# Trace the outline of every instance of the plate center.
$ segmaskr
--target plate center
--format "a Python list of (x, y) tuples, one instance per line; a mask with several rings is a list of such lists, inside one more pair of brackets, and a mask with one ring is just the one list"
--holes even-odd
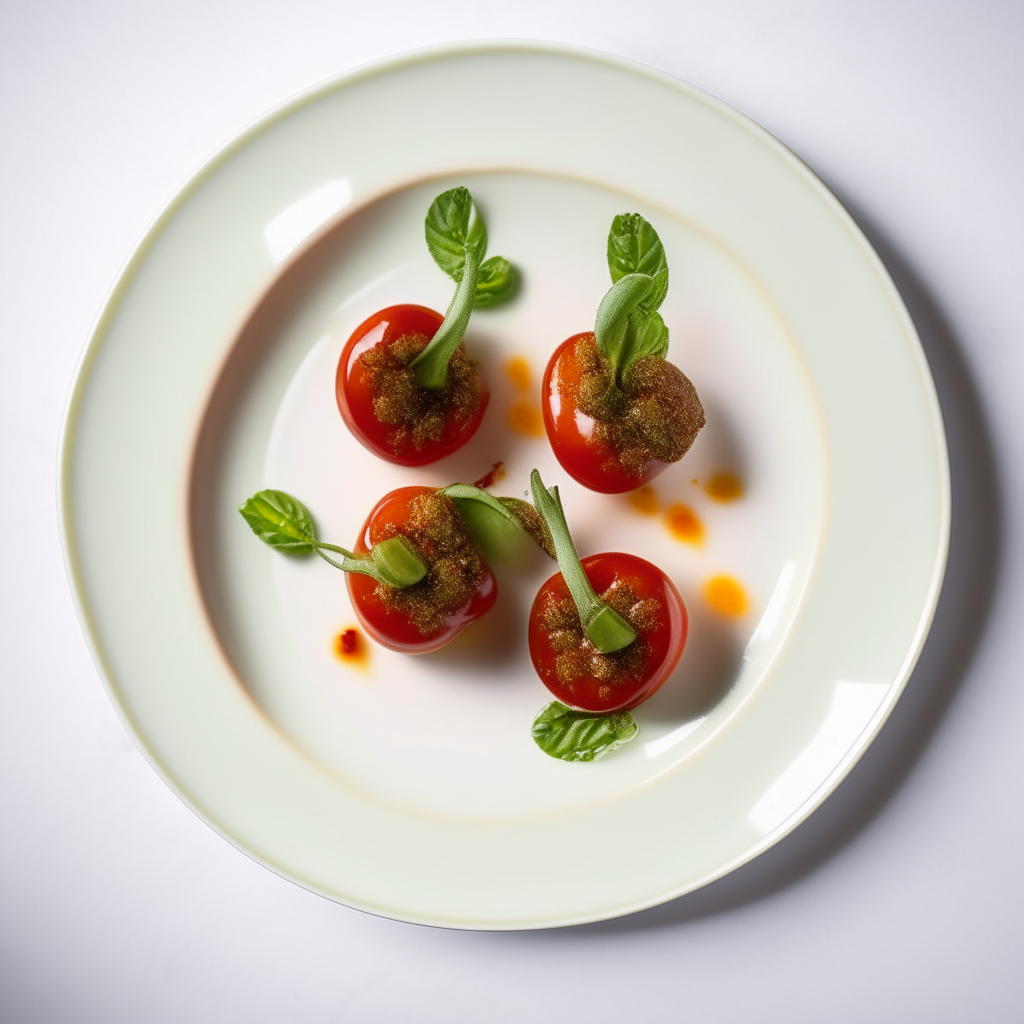
[[(619, 797), (679, 764), (716, 733), (766, 677), (799, 606), (823, 520), (824, 454), (815, 403), (794, 345), (760, 285), (722, 244), (695, 226), (625, 195), (590, 183), (530, 173), (493, 173), (422, 183), (389, 194), (343, 219), (295, 258), (261, 300), (240, 334), (214, 394), (197, 461), (205, 473), (195, 546), (206, 603), (222, 644), (244, 686), (270, 719), (298, 746), (343, 782), (381, 801), (433, 816), (494, 820), (547, 814)], [(532, 719), (550, 697), (532, 670), (526, 647), (526, 619), (535, 592), (556, 567), (540, 553), (526, 564), (497, 568), (500, 597), (493, 611), (440, 653), (413, 658), (372, 646), (364, 663), (338, 658), (336, 638), (356, 623), (342, 575), (315, 557), (292, 559), (260, 546), (233, 509), (253, 491), (270, 486), (291, 492), (312, 510), (322, 540), (349, 547), (376, 499), (397, 486), (475, 481), (500, 461), (504, 475), (490, 490), (525, 497), (532, 467), (559, 488), (580, 554), (625, 549), (655, 562), (677, 582), (690, 614), (690, 640), (678, 670), (655, 697), (634, 712), (641, 730), (635, 741), (596, 764), (565, 764), (542, 755), (529, 736)], [(662, 312), (671, 336), (669, 357), (694, 381), (709, 421), (690, 452), (640, 497), (597, 495), (571, 481), (530, 425), (539, 408), (540, 379), (551, 352), (567, 336), (592, 328), (595, 308), (610, 283), (604, 253), (612, 216), (635, 210), (651, 221), (664, 241), (671, 286)], [(481, 431), (463, 450), (419, 470), (393, 466), (366, 452), (348, 433), (335, 407), (334, 374), (341, 348), (357, 324), (383, 306), (408, 302), (445, 310), (453, 287), (426, 252), (421, 223), (433, 196), (454, 184), (468, 184), (488, 223), (490, 255), (503, 254), (522, 270), (523, 287), (508, 307), (475, 313), (465, 342), (490, 387), (491, 399)], [(725, 578), (740, 586), (745, 603), (723, 600), (712, 581)]]

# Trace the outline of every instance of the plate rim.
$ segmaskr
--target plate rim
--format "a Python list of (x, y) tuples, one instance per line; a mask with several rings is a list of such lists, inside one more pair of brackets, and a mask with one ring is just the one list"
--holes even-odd
[[(677, 899), (724, 876), (756, 858), (787, 836), (833, 793), (872, 744), (903, 693), (926, 642), (940, 599), (949, 551), (952, 511), (948, 445), (941, 407), (924, 348), (905, 303), (882, 260), (849, 211), (807, 163), (756, 121), (692, 83), (644, 63), (589, 47), (525, 39), (462, 40), (417, 48), (367, 62), (296, 92), (243, 126), (186, 177), (144, 229), (111, 284), (89, 329), (71, 379), (61, 421), (56, 466), (58, 529), (70, 590), (83, 633), (106, 693), (134, 743), (171, 791), (205, 823), (247, 857), (320, 896), (375, 915), (415, 923), (472, 930), (528, 930), (576, 925), (624, 916)], [(803, 181), (825, 201), (870, 264), (908, 338), (929, 409), (939, 468), (938, 549), (916, 631), (897, 675), (889, 682), (886, 696), (854, 744), (812, 794), (773, 829), (739, 855), (697, 879), (654, 897), (608, 911), (577, 915), (541, 924), (513, 922), (483, 924), (458, 920), (442, 920), (440, 915), (399, 914), (338, 895), (261, 856), (198, 806), (196, 800), (184, 790), (136, 726), (114, 683), (114, 673), (104, 657), (88, 603), (75, 535), (71, 479), (81, 404), (113, 317), (152, 246), (192, 194), (238, 151), (277, 123), (336, 90), (407, 67), (483, 52), (503, 52), (583, 59), (644, 77), (700, 102), (757, 137), (797, 171)], [(274, 274), (292, 262), (289, 258)]]

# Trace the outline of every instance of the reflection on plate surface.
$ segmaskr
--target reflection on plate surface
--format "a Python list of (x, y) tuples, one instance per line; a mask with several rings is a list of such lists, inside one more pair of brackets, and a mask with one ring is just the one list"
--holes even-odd
[(306, 196), (289, 206), (268, 223), (264, 230), (264, 237), (273, 262), (279, 264), (295, 251), (305, 240), (314, 234), (352, 201), (351, 183), (346, 179), (335, 179), (320, 186)]

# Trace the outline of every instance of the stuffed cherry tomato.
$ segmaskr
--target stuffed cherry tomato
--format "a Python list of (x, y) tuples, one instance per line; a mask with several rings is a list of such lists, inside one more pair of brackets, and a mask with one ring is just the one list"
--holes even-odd
[(405, 653), (427, 653), (443, 646), (491, 608), (497, 598), (497, 584), (487, 559), (514, 560), (520, 555), (520, 543), (535, 542), (549, 553), (553, 550), (539, 515), (522, 499), (495, 497), (473, 485), (454, 484), (442, 489), (420, 486), (404, 487), (391, 492), (378, 502), (366, 520), (351, 551), (318, 540), (311, 515), (301, 502), (281, 490), (263, 490), (250, 498), (238, 509), (256, 535), (270, 546), (291, 555), (316, 554), (345, 573), (354, 611), (368, 634), (385, 647)]
[(597, 596), (626, 620), (638, 636), (624, 649), (602, 654), (586, 635), (579, 612), (562, 574), (558, 572), (543, 585), (535, 598), (529, 620), (529, 651), (536, 671), (549, 691), (564, 705), (582, 711), (604, 714), (631, 709), (653, 695), (671, 675), (680, 660), (687, 639), (688, 620), (685, 606), (675, 585), (657, 566), (630, 553), (603, 553), (582, 558), (581, 566)]
[(681, 658), (687, 638), (688, 620), (685, 606), (675, 585), (656, 565), (629, 553), (604, 553), (579, 559), (570, 536), (556, 488), (545, 489), (536, 470), (532, 477), (534, 503), (551, 531), (560, 571), (549, 579), (539, 590), (531, 609), (528, 631), (530, 656), (541, 681), (564, 706), (595, 715), (606, 715), (631, 709), (654, 694), (670, 676)]
[(618, 493), (638, 488), (687, 453), (706, 420), (694, 384), (666, 358), (669, 331), (657, 310), (667, 294), (668, 270), (663, 248), (654, 229), (637, 213), (615, 217), (608, 241), (608, 259), (613, 285), (598, 307), (594, 331), (574, 335), (558, 346), (546, 368), (542, 389), (542, 404), (546, 430), (554, 452), (563, 469), (584, 486), (603, 493)]
[(483, 260), (488, 240), (484, 224), (466, 188), (454, 188), (434, 199), (425, 221), (426, 244), (436, 263), (458, 284), (446, 316), (420, 305), (397, 305), (381, 310), (363, 322), (349, 338), (338, 363), (335, 385), (337, 402), (344, 421), (357, 440), (377, 456), (402, 465), (413, 466), (435, 462), (461, 447), (476, 433), (487, 406), (488, 395), (462, 342), (473, 308), (490, 308), (507, 300), (516, 288), (517, 274), (502, 256)]
[(461, 447), (476, 433), (490, 397), (462, 344), (453, 352), (447, 368), (447, 383), (439, 390), (419, 386), (410, 363), (427, 345), (443, 323), (441, 314), (420, 305), (398, 305), (381, 310), (362, 323), (350, 337), (339, 361), (336, 378), (336, 397), (342, 417), (354, 436), (369, 450), (383, 459), (410, 467), (437, 461)]
[(388, 648), (409, 653), (427, 653), (441, 648), (492, 607), (497, 597), (497, 583), (493, 573), (470, 534), (455, 503), (438, 489), (412, 485), (392, 491), (378, 502), (362, 527), (352, 553), (357, 557), (369, 555), (377, 545), (394, 537), (403, 537), (425, 562), (428, 569), (420, 581), (405, 588), (385, 587), (369, 576), (349, 573), (346, 581), (357, 616), (369, 635)]

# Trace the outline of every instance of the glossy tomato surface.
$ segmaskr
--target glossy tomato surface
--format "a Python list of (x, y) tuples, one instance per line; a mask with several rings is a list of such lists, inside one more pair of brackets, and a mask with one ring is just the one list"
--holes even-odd
[(587, 488), (603, 493), (624, 493), (647, 483), (665, 469), (668, 463), (657, 460), (647, 462), (640, 477), (626, 471), (613, 448), (599, 439), (596, 433), (597, 422), (579, 409), (577, 396), (582, 374), (575, 355), (576, 342), (582, 338), (593, 337), (592, 332), (584, 332), (569, 338), (556, 349), (545, 370), (542, 387), (542, 406), (546, 431), (556, 458), (570, 476)]
[(650, 627), (638, 632), (645, 644), (642, 657), (623, 677), (609, 682), (588, 674), (566, 681), (560, 679), (556, 666), (559, 655), (543, 622), (545, 607), (552, 598), (562, 601), (572, 598), (560, 572), (545, 581), (534, 600), (529, 619), (529, 650), (535, 669), (545, 685), (560, 702), (578, 710), (596, 713), (609, 713), (633, 708), (654, 694), (672, 674), (682, 656), (688, 633), (688, 617), (682, 598), (674, 584), (657, 566), (631, 553), (611, 552), (588, 556), (580, 561), (597, 595), (604, 593), (613, 583), (628, 584), (640, 600), (655, 598), (662, 607)]
[[(485, 562), (485, 569), (471, 598), (461, 607), (446, 617), (440, 630), (426, 637), (406, 615), (384, 605), (376, 594), (377, 583), (373, 578), (363, 574), (346, 573), (346, 581), (356, 615), (368, 634), (383, 646), (402, 653), (419, 654), (437, 650), (451, 641), (471, 623), (486, 613), (493, 605), (497, 597), (497, 581)], [(360, 532), (352, 552), (358, 555), (368, 553), (374, 544), (392, 534), (387, 529), (391, 524), (402, 533), (410, 515), (410, 502), (420, 495), (433, 493), (436, 489), (424, 486), (408, 486), (391, 491), (380, 500), (370, 513)]]
[(369, 450), (385, 460), (405, 466), (417, 466), (437, 461), (461, 447), (477, 432), (490, 396), (477, 376), (477, 388), (480, 400), (475, 413), (461, 420), (453, 413), (447, 417), (441, 438), (418, 447), (409, 438), (403, 445), (394, 442), (395, 426), (381, 423), (374, 413), (372, 375), (358, 360), (367, 351), (378, 346), (391, 346), (407, 335), (423, 335), (429, 340), (437, 331), (444, 319), (442, 314), (426, 307), (406, 304), (385, 308), (372, 315), (355, 330), (345, 345), (337, 367), (335, 387), (339, 411), (352, 434)]

